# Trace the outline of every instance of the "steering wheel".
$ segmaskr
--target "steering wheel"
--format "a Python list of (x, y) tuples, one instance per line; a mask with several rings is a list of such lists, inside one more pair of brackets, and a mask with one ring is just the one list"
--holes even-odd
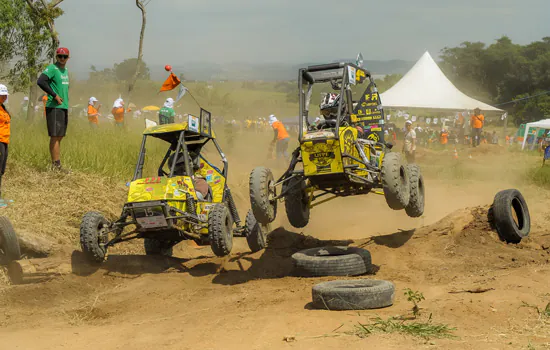
[(327, 119), (329, 120), (325, 120), (321, 121), (318, 125), (318, 127), (320, 130), (323, 126), (334, 127), (336, 126), (337, 121), (332, 119)]

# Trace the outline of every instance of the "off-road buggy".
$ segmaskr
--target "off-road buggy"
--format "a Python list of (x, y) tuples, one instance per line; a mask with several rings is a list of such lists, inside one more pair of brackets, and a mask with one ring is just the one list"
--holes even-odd
[[(145, 129), (138, 160), (133, 179), (130, 183), (128, 196), (120, 217), (113, 222), (109, 222), (100, 212), (89, 212), (84, 215), (80, 229), (80, 242), (83, 251), (92, 262), (101, 262), (105, 259), (108, 248), (118, 243), (138, 238), (144, 238), (145, 253), (149, 255), (171, 255), (173, 246), (183, 240), (193, 240), (200, 245), (210, 245), (216, 256), (226, 256), (231, 252), (233, 235), (245, 236), (251, 251), (262, 250), (266, 244), (267, 226), (258, 223), (250, 210), (243, 225), (238, 213), (231, 192), (227, 184), (228, 163), (211, 129), (210, 113), (201, 109), (200, 119), (191, 115), (187, 122), (152, 126)], [(155, 176), (146, 177), (142, 174), (146, 155), (146, 146), (151, 137), (167, 142), (167, 150)], [(210, 142), (214, 144), (223, 164), (223, 170), (219, 169), (201, 155), (201, 149)], [(207, 193), (201, 193), (196, 187), (200, 179), (204, 189), (207, 183)]]
[[(424, 212), (424, 186), (419, 167), (415, 165), (406, 165), (400, 153), (390, 151), (393, 145), (384, 141), (384, 113), (374, 80), (368, 71), (357, 65), (346, 63), (335, 63), (311, 66), (299, 70), (298, 82), (299, 90), (299, 122), (300, 126), (299, 147), (293, 151), (289, 167), (276, 182), (271, 171), (265, 167), (256, 167), (250, 174), (250, 197), (253, 214), (260, 223), (267, 224), (275, 220), (278, 200), (284, 201), (288, 220), (295, 228), (305, 227), (309, 221), (311, 208), (334, 198), (373, 192), (384, 196), (389, 207), (396, 210), (405, 209), (410, 217), (420, 217)], [(320, 108), (325, 120), (318, 118), (313, 123), (308, 117), (314, 84), (324, 83), (325, 88), (338, 90), (339, 94), (327, 94), (323, 97)], [(361, 93), (358, 101), (354, 101), (354, 94)], [(323, 111), (323, 103), (330, 108)]]

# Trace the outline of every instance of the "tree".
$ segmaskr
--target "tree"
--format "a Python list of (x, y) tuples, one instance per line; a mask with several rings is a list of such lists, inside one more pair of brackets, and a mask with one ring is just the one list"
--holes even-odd
[(64, 13), (62, 9), (57, 6), (64, 1), (62, 0), (51, 0), (49, 3), (45, 0), (26, 0), (28, 5), (34, 13), (36, 17), (40, 19), (41, 24), (46, 26), (49, 32), (51, 41), (51, 45), (52, 49), (50, 53), (53, 62), (55, 63), (55, 49), (59, 47), (59, 43), (58, 34), (55, 28), (55, 20), (59, 17)]
[(136, 0), (136, 5), (141, 12), (142, 22), (140, 33), (139, 42), (137, 62), (135, 72), (129, 84), (128, 91), (128, 102), (130, 102), (132, 92), (134, 88), (136, 82), (140, 74), (140, 68), (142, 63), (143, 51), (143, 43), (146, 25), (146, 12), (145, 7), (151, 0)]
[[(150, 72), (145, 62), (141, 61), (138, 68), (137, 60), (139, 59), (133, 58), (127, 59), (120, 63), (114, 65), (113, 69), (116, 79), (123, 81), (131, 82), (134, 78), (137, 79), (150, 79)], [(136, 71), (138, 73), (137, 78), (135, 78)]]
[[(441, 67), (449, 78), (456, 84), (458, 88), (475, 98), (495, 103), (514, 114), (514, 119), (517, 124), (550, 117), (550, 100), (545, 92), (550, 88), (550, 37), (546, 37), (541, 40), (524, 46), (515, 44), (508, 37), (504, 36), (487, 46), (483, 43), (464, 42), (459, 47), (443, 49), (441, 55), (442, 60)], [(511, 102), (519, 99), (523, 99), (512, 104)]]
[(31, 104), (27, 117), (31, 118), (34, 110), (33, 106), (36, 102), (36, 81), (38, 74), (43, 68), (54, 49), (50, 40), (51, 34), (43, 17), (38, 15), (24, 0), (2, 0), (0, 4), (0, 12), (2, 16), (0, 23), (0, 61), (10, 65), (8, 72), (2, 76), (8, 83), (14, 91), (24, 91), (31, 87), (29, 97)]

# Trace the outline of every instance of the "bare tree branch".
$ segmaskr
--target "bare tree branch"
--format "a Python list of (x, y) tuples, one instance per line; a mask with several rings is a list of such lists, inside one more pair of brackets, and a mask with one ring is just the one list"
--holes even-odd
[(128, 103), (130, 103), (131, 94), (135, 84), (139, 75), (139, 71), (143, 56), (143, 42), (146, 25), (146, 13), (145, 6), (143, 0), (136, 0), (136, 5), (140, 10), (142, 14), (142, 24), (140, 34), (139, 42), (138, 55), (136, 65), (136, 70), (132, 79), (129, 84), (128, 91)]
[(64, 1), (65, 0), (53, 0), (51, 4), (49, 5), (53, 8), (54, 8), (60, 4), (60, 3)]

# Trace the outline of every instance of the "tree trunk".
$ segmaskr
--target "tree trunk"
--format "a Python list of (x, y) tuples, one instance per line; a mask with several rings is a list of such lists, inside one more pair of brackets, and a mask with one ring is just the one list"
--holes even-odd
[(52, 46), (53, 44), (52, 51), (52, 61), (55, 65), (56, 61), (56, 51), (59, 46), (59, 42), (58, 35), (55, 29), (55, 24), (53, 20), (52, 20), (50, 21), (49, 22), (49, 27), (52, 40)]
[(127, 105), (129, 105), (131, 101), (131, 95), (139, 75), (139, 71), (142, 60), (143, 54), (143, 44), (144, 36), (146, 25), (146, 13), (145, 6), (141, 0), (136, 0), (136, 5), (140, 10), (142, 14), (142, 24), (140, 34), (138, 53), (136, 68), (136, 70), (133, 77), (129, 84), (128, 90)]
[(34, 283), (44, 281), (60, 275), (67, 275), (72, 273), (71, 261), (66, 258), (45, 258), (43, 259), (37, 259), (19, 260), (10, 262), (8, 266), (8, 275), (12, 284)]
[(32, 121), (34, 120), (35, 108), (36, 103), (37, 105), (36, 82), (36, 75), (32, 69), (29, 75), (30, 80), (29, 99), (29, 104), (26, 117), (27, 121)]

